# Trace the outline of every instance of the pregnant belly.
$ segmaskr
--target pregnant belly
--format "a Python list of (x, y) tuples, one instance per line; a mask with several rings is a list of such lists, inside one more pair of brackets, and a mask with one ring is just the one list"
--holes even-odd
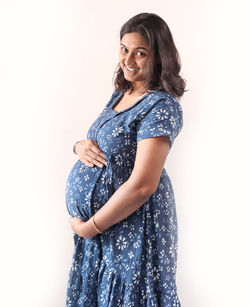
[[(91, 167), (87, 166), (79, 160), (78, 160), (73, 167), (70, 172), (66, 182), (65, 197), (66, 195), (66, 204), (69, 214), (74, 217), (79, 217), (86, 221), (95, 213), (95, 206), (97, 207), (104, 202), (107, 197), (106, 193), (105, 184), (105, 166), (103, 169), (97, 166)], [(98, 204), (93, 202), (97, 202), (98, 200)]]
[(86, 221), (100, 209), (108, 200), (119, 187), (123, 183), (128, 179), (132, 171), (133, 166), (133, 162), (128, 161), (126, 157), (119, 156), (119, 154), (115, 156), (107, 155), (107, 165), (102, 168), (97, 166), (91, 167), (87, 166), (79, 160), (75, 164), (71, 170), (67, 179), (66, 186), (66, 204), (69, 214), (75, 217), (79, 217)]

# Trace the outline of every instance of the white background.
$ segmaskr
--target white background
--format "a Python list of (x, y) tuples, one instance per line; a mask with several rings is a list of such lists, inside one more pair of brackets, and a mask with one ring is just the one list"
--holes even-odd
[(69, 171), (78, 158), (72, 151), (73, 142), (86, 137), (87, 130), (110, 98), (113, 91), (112, 78), (118, 61), (119, 33), (121, 26), (134, 15), (143, 12), (157, 13), (168, 23), (181, 58), (182, 64), (181, 76), (187, 80), (187, 91), (181, 100), (184, 114), (184, 126), (167, 159), (165, 166), (171, 178), (175, 192), (179, 229), (179, 236), (177, 284), (179, 297), (183, 307), (225, 307), (247, 306), (249, 285), (249, 170), (249, 103), (249, 47), (247, 30), (250, 26), (247, 1), (206, 0), (146, 1), (86, 1), (82, 0), (18, 1), (0, 1), (0, 73), (1, 189), (1, 295), (0, 306), (49, 307), (65, 306), (66, 287), (73, 249), (73, 234), (69, 226), (65, 200), (65, 184)]

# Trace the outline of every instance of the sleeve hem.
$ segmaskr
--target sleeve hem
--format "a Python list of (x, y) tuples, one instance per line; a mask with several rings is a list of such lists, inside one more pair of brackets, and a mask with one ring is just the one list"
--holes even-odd
[(171, 136), (171, 135), (166, 134), (166, 132), (159, 133), (159, 132), (158, 130), (157, 134), (153, 135), (154, 134), (144, 134), (140, 136), (137, 136), (137, 143), (141, 140), (149, 138), (153, 138), (163, 136), (167, 136), (169, 139), (170, 145), (170, 149), (172, 148), (174, 141), (174, 140)]

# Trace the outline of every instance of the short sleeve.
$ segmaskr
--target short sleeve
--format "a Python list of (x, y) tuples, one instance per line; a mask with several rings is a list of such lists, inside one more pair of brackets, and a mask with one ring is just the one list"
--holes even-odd
[(174, 140), (180, 132), (182, 128), (183, 124), (183, 112), (180, 103), (177, 99), (168, 97), (164, 97), (159, 100), (155, 104), (137, 124), (137, 142), (143, 139), (148, 138), (162, 136), (168, 136), (170, 141), (170, 148), (172, 147)]

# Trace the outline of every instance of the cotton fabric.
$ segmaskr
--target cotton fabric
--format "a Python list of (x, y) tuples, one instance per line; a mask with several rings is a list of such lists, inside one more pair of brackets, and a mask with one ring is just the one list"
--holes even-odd
[[(178, 226), (174, 193), (171, 181), (165, 168), (163, 168), (157, 189), (141, 207), (128, 217), (105, 230), (106, 231), (91, 238), (83, 238), (73, 232), (74, 249), (67, 287), (66, 300), (66, 307), (181, 307), (177, 293), (176, 280), (178, 237)], [(87, 138), (96, 140), (101, 150), (105, 153), (107, 165), (102, 168), (95, 166), (90, 168), (79, 160), (74, 165), (69, 174), (66, 184), (66, 203), (69, 214), (74, 217), (79, 217), (86, 221), (105, 204), (116, 190), (128, 179), (133, 170), (138, 142), (142, 139), (166, 135), (170, 141), (170, 150), (183, 125), (183, 115), (180, 103), (170, 92), (152, 90), (126, 109), (118, 112), (113, 109), (119, 102), (123, 96), (122, 92), (114, 92), (102, 111), (90, 127), (87, 134)]]

